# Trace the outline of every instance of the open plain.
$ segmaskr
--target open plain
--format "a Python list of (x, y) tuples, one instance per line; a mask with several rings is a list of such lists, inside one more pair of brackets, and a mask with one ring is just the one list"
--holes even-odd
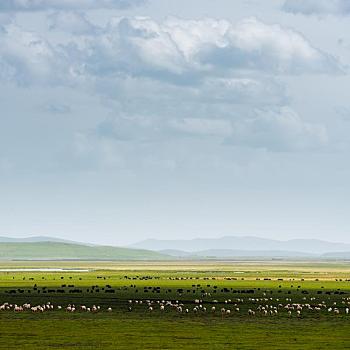
[(1, 339), (0, 348), (8, 349), (180, 349), (350, 349), (350, 262), (282, 261), (220, 261), (132, 262), (91, 262), (62, 261), (50, 262), (18, 261), (0, 263), (0, 323)]

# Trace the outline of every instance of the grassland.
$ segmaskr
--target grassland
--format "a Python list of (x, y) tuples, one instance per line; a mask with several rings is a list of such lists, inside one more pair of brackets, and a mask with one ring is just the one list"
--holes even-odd
[[(350, 264), (344, 262), (161, 262), (26, 262), (0, 262), (0, 269), (40, 268), (44, 267), (89, 270), (80, 272), (0, 271), (0, 305), (5, 302), (20, 304), (29, 302), (34, 305), (50, 302), (55, 306), (73, 304), (78, 307), (83, 304), (88, 306), (99, 305), (102, 309), (96, 313), (79, 312), (71, 313), (56, 309), (43, 313), (3, 311), (0, 315), (1, 349), (50, 349), (54, 348), (77, 349), (343, 349), (350, 348), (350, 316), (345, 313), (350, 293)], [(323, 302), (328, 306), (317, 312), (304, 309), (299, 318), (294, 310), (291, 316), (281, 306), (276, 315), (264, 317), (259, 311), (253, 317), (248, 315), (248, 309), (256, 310), (259, 303), (273, 307), (287, 303), (286, 298), (294, 303), (317, 305)], [(179, 312), (169, 307), (161, 311), (157, 302), (164, 299), (180, 302), (189, 312)], [(201, 299), (201, 304), (208, 310), (195, 312), (195, 299)], [(335, 314), (327, 309), (335, 304), (340, 313)], [(233, 310), (229, 315), (220, 312), (221, 308)], [(153, 311), (149, 310), (146, 300), (151, 300)], [(209, 311), (213, 306), (217, 307), (215, 312)], [(107, 312), (108, 307), (112, 308), (113, 312)], [(136, 304), (135, 300), (144, 302)]]
[(163, 260), (168, 258), (166, 255), (147, 250), (123, 248), (110, 246), (91, 246), (79, 244), (56, 242), (33, 242), (29, 243), (13, 242), (0, 242), (0, 260), (9, 259), (9, 260), (20, 259), (47, 259), (51, 260), (58, 259), (76, 259), (85, 260), (83, 259), (96, 260), (100, 259), (107, 260), (146, 260), (144, 259), (153, 260)]

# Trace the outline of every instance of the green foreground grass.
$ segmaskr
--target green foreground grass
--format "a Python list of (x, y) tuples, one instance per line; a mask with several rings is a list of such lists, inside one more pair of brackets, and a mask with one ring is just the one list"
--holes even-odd
[(110, 315), (103, 314), (95, 315), (72, 315), (62, 314), (36, 315), (27, 314), (23, 315), (0, 316), (1, 341), (0, 349), (150, 349), (345, 349), (350, 348), (350, 323), (341, 319), (322, 320), (274, 319), (250, 319), (246, 318), (224, 319), (208, 317), (197, 319), (193, 317), (160, 315), (156, 317), (147, 315), (136, 314)]

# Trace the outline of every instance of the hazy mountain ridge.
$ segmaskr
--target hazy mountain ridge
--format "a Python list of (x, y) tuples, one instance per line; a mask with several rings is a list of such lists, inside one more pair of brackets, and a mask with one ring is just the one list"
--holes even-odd
[[(0, 259), (45, 259), (49, 260), (64, 259), (101, 260), (155, 260), (184, 259), (220, 259), (253, 258), (276, 258), (345, 259), (350, 259), (350, 244), (338, 243), (312, 239), (297, 239), (286, 241), (280, 241), (249, 236), (245, 237), (225, 237), (214, 239), (168, 240), (161, 240), (151, 239), (136, 243), (128, 247), (122, 247), (95, 245), (87, 243), (80, 243), (52, 237), (39, 236), (24, 238), (16, 238), (0, 237)], [(167, 247), (164, 249), (158, 248)]]
[(350, 259), (350, 251), (345, 251), (347, 252), (334, 252), (326, 253), (322, 255), (323, 258), (332, 259)]
[(350, 244), (324, 241), (315, 239), (294, 239), (285, 241), (262, 238), (250, 236), (243, 237), (227, 236), (219, 238), (199, 238), (188, 240), (165, 240), (149, 239), (130, 245), (129, 248), (140, 248), (158, 251), (177, 250), (189, 253), (214, 249), (219, 250), (223, 250), (227, 249), (239, 251), (279, 251), (303, 253), (313, 255), (320, 255), (333, 252), (341, 252), (350, 251)]
[(221, 259), (230, 258), (244, 258), (248, 257), (261, 258), (315, 258), (319, 257), (318, 255), (299, 252), (289, 251), (281, 251), (259, 250), (242, 250), (220, 249), (210, 249), (206, 250), (193, 252), (185, 252), (177, 250), (162, 250), (158, 252), (169, 255), (174, 257), (181, 258), (198, 259), (213, 258)]

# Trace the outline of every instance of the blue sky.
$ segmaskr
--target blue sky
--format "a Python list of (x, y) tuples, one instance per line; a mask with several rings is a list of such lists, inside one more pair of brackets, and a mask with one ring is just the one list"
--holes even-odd
[(48, 235), (84, 241), (122, 245), (146, 238), (177, 238), (216, 237), (226, 235), (252, 235), (284, 239), (305, 237), (349, 242), (350, 114), (349, 90), (350, 34), (350, 7), (347, 0), (235, 0), (100, 0), (3, 0), (0, 8), (0, 235), (13, 236)]

